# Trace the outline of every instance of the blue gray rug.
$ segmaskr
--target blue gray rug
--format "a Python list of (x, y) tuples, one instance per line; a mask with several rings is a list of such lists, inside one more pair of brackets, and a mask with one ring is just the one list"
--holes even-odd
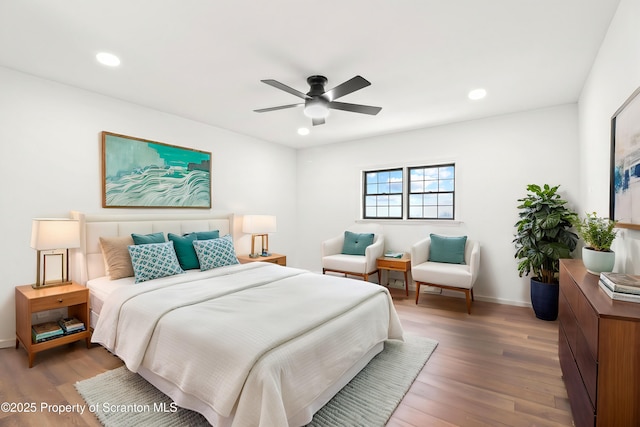
[[(385, 342), (385, 348), (348, 384), (314, 415), (312, 422), (308, 425), (313, 427), (358, 426), (370, 427), (384, 426), (437, 346), (436, 341), (421, 337), (405, 335), (405, 343), (392, 340)], [(206, 419), (196, 412), (180, 408), (175, 411), (170, 398), (160, 392), (140, 376), (129, 371), (124, 366), (74, 384), (77, 390), (90, 407), (99, 409), (93, 413), (105, 427), (136, 426), (208, 426)], [(103, 411), (105, 402), (115, 408), (120, 405), (130, 405), (128, 411), (109, 410)], [(131, 406), (135, 404), (139, 410)]]

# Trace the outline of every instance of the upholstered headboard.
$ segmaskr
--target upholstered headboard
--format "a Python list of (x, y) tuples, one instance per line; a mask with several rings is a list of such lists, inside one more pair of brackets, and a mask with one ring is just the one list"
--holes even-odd
[(74, 211), (70, 213), (72, 218), (78, 220), (80, 224), (81, 247), (73, 253), (72, 279), (79, 283), (84, 284), (90, 279), (105, 276), (105, 267), (99, 241), (99, 237), (112, 237), (127, 236), (133, 233), (145, 234), (159, 232), (169, 233), (182, 234), (198, 231), (204, 231), (219, 230), (221, 236), (234, 233), (233, 223), (234, 219), (234, 214), (210, 215), (106, 215), (90, 215)]

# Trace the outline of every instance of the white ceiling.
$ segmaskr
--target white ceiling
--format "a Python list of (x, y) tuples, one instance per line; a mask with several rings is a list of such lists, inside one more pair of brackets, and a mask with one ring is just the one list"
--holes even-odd
[[(576, 102), (619, 0), (327, 0), (320, 2), (300, 0), (133, 0), (0, 0), (0, 65), (261, 139), (299, 148), (337, 142), (554, 105)], [(359, 74), (373, 85), (343, 97), (339, 101), (383, 107), (377, 116), (332, 110), (325, 125), (313, 127), (300, 108), (257, 114), (254, 109), (297, 103), (301, 99), (260, 82), (270, 78), (307, 93), (306, 77), (317, 73), (328, 77), (327, 90)], [(123, 62), (119, 68), (107, 68), (97, 63), (94, 55), (102, 50), (117, 54)], [(483, 101), (471, 101), (466, 97), (469, 90), (483, 86), (489, 93)], [(295, 131), (304, 125), (312, 132), (303, 138)]]

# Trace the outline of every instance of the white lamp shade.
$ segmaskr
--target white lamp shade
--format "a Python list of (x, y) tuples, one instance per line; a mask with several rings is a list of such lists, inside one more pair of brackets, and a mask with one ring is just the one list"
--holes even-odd
[(46, 219), (34, 219), (32, 222), (31, 247), (37, 250), (47, 250), (77, 248), (80, 246), (80, 237), (79, 222), (75, 220), (65, 219)]
[(243, 233), (260, 234), (264, 234), (278, 231), (277, 230), (276, 221), (276, 217), (271, 215), (245, 215), (243, 219)]

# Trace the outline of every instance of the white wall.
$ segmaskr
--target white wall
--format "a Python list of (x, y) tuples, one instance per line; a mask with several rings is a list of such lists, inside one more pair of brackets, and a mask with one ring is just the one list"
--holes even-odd
[(517, 199), (526, 196), (526, 186), (531, 183), (561, 185), (560, 192), (575, 207), (579, 189), (577, 148), (578, 144), (577, 105), (573, 104), (373, 138), (349, 143), (298, 150), (298, 256), (300, 267), (321, 272), (320, 241), (341, 233), (344, 227), (360, 218), (361, 192), (361, 171), (366, 169), (438, 163), (454, 161), (456, 165), (456, 217), (461, 223), (379, 221), (384, 226), (387, 249), (408, 252), (411, 245), (432, 232), (454, 235), (466, 235), (481, 242), (481, 274), (474, 289), (479, 299), (525, 305), (530, 303), (528, 279), (518, 277), (512, 241), (517, 214)]
[[(640, 15), (640, 0), (621, 0), (604, 41), (582, 92), (579, 103), (580, 178), (581, 178), (580, 213), (596, 211), (600, 216), (609, 216), (610, 146), (611, 117), (640, 84), (640, 27), (637, 22)], [(614, 242), (613, 248), (616, 253), (615, 271), (640, 275), (640, 232), (623, 228)]]
[[(270, 235), (270, 250), (293, 255), (295, 239), (295, 150), (286, 147), (257, 140), (206, 125), (92, 93), (33, 77), (0, 67), (0, 178), (2, 194), (0, 230), (4, 243), (0, 248), (3, 277), (0, 283), (0, 347), (14, 345), (15, 331), (14, 286), (35, 282), (36, 252), (29, 247), (32, 217), (67, 217), (71, 209), (90, 213), (107, 212), (146, 213), (150, 210), (105, 210), (101, 208), (100, 136), (103, 130), (212, 152), (212, 175), (213, 211), (241, 214), (275, 214), (278, 220), (278, 232)], [(237, 242), (248, 254), (250, 238), (246, 235)], [(182, 213), (202, 214), (209, 210), (181, 210)], [(177, 210), (152, 210), (156, 213), (175, 213)]]

